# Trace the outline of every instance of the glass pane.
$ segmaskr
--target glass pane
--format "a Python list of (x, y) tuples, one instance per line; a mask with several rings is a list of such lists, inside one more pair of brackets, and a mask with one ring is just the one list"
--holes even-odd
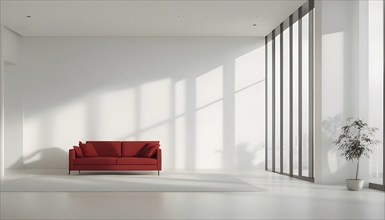
[[(268, 110), (272, 116), (267, 119), (269, 124), (273, 125), (270, 130), (271, 134), (268, 134), (268, 139), (271, 139), (270, 146), (268, 142), (268, 149), (274, 148), (274, 158), (268, 154), (268, 160), (275, 160), (275, 164), (269, 163), (269, 165), (275, 166), (274, 171), (290, 174), (290, 156), (293, 156), (293, 175), (299, 176), (301, 171), (301, 176), (309, 177), (309, 162), (312, 161), (313, 155), (309, 155), (310, 149), (309, 141), (310, 107), (310, 89), (313, 87), (310, 81), (309, 70), (310, 59), (309, 52), (309, 45), (310, 41), (309, 36), (309, 13), (291, 26), (293, 33), (292, 43), (290, 39), (290, 27), (274, 38), (275, 47), (268, 45), (269, 51), (274, 49), (274, 61), (271, 54), (267, 54), (268, 64), (268, 74), (272, 74), (272, 70), (274, 67), (274, 79), (266, 85), (274, 85), (274, 88), (268, 89)], [(293, 47), (292, 56), (292, 63), (290, 63), (290, 42)], [(291, 67), (293, 71), (292, 80), (292, 89), (290, 86), (290, 71)], [(290, 155), (290, 145), (293, 145), (293, 155)], [(293, 120), (292, 129), (290, 126), (290, 116)], [(280, 55), (281, 43), (282, 43), (282, 61)], [(299, 36), (299, 29), (302, 28), (301, 36)], [(290, 98), (293, 102), (290, 107)], [(299, 56), (300, 52), (302, 56), (300, 60)], [(302, 151), (301, 158), (298, 155)], [(298, 162), (302, 162), (301, 168)], [(292, 90), (292, 97), (289, 95)], [(301, 45), (301, 51), (298, 50)], [(289, 136), (292, 131), (292, 137)], [(281, 66), (283, 72), (281, 73)], [(282, 152), (280, 151), (282, 146)], [(280, 153), (282, 153), (282, 159)]]
[(267, 45), (267, 84), (268, 88), (267, 93), (267, 99), (268, 103), (267, 110), (267, 124), (268, 122), (267, 131), (267, 150), (268, 158), (267, 169), (270, 170), (272, 169), (272, 41), (270, 40)]
[[(383, 140), (383, 89), (383, 72), (384, 74), (383, 65), (384, 55), (383, 46), (383, 1), (368, 1), (369, 7), (369, 80), (369, 118), (368, 122), (370, 127), (371, 126), (379, 128), (376, 139)], [(370, 182), (383, 185), (383, 142), (374, 147), (370, 159)]]
[(298, 22), (293, 23), (293, 114), (292, 112), (293, 120), (293, 173), (294, 175), (298, 175), (298, 143), (299, 143), (298, 136), (298, 124), (299, 120), (298, 113)]
[(289, 82), (290, 66), (290, 55), (289, 28), (283, 32), (283, 89), (283, 119), (282, 117), (283, 123), (283, 172), (288, 174), (290, 169), (289, 160), (290, 155), (289, 148), (289, 135), (290, 127), (289, 123), (290, 113), (289, 103), (290, 99), (290, 90), (289, 86), (290, 86)]
[(309, 13), (302, 18), (302, 176), (309, 177), (308, 166), (309, 141), (309, 82)]
[(279, 35), (275, 37), (275, 171), (280, 171), (280, 119), (280, 79), (280, 35)]

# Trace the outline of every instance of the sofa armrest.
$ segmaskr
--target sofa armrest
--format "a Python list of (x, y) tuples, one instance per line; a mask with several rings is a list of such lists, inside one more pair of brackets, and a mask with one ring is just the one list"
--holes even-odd
[(162, 155), (160, 147), (159, 149), (158, 147), (156, 155), (157, 157), (157, 162), (158, 170), (162, 170)]
[(69, 170), (73, 170), (74, 161), (76, 157), (75, 151), (74, 149), (70, 149), (69, 152)]

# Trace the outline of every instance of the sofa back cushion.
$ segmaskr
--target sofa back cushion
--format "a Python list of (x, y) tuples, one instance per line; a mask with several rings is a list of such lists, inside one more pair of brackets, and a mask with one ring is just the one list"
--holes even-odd
[(147, 144), (138, 152), (136, 156), (139, 157), (145, 157), (150, 158), (156, 155), (157, 150), (160, 146), (160, 144), (154, 143), (149, 143)]
[(159, 144), (159, 141), (122, 141), (122, 156), (125, 157), (135, 157), (138, 153), (145, 145), (150, 144)]
[(89, 143), (83, 143), (79, 141), (79, 145), (85, 157), (97, 157), (98, 155), (93, 145)]
[(73, 146), (73, 147), (75, 151), (76, 157), (79, 158), (83, 158), (84, 156), (84, 155), (81, 148), (77, 146)]
[(85, 143), (89, 143), (93, 145), (99, 157), (120, 157), (122, 156), (121, 149), (121, 142), (119, 141), (88, 141)]

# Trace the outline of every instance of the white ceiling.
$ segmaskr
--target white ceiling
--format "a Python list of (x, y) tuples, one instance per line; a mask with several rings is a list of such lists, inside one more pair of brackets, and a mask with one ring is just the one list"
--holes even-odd
[(2, 0), (3, 14), (3, 24), (9, 28), (23, 36), (265, 36), (276, 27), (294, 11), (303, 4), (305, 0), (272, 0), (268, 1), (254, 0), (177, 0), (172, 1), (154, 0), (150, 1), (146, 0), (136, 1), (126, 0), (85, 0), (81, 1), (69, 0), (65, 1), (53, 0), (42, 0), (38, 1), (32, 0)]

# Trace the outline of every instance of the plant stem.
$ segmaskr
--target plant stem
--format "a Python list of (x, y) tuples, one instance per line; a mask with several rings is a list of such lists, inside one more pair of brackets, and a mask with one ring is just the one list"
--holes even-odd
[(359, 158), (357, 161), (356, 177), (355, 179), (357, 180), (358, 178), (359, 164)]

